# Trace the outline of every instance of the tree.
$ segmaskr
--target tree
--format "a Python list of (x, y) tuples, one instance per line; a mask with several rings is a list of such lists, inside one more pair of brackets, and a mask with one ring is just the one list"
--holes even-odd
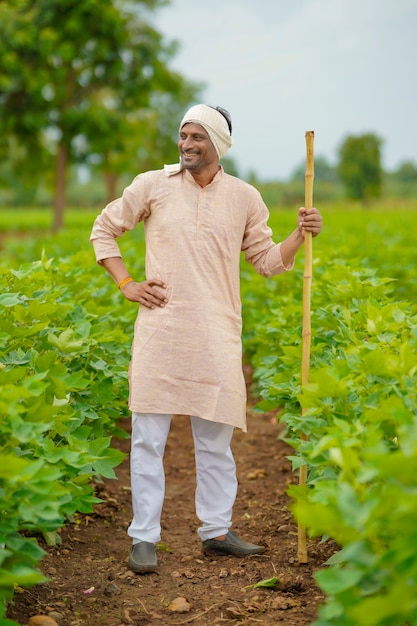
[(381, 155), (380, 151), (383, 140), (374, 134), (369, 133), (357, 136), (348, 136), (344, 141), (339, 150), (339, 155), (340, 159), (338, 169), (340, 177), (345, 186), (347, 193), (350, 198), (364, 201), (366, 203), (373, 198), (379, 197), (381, 193), (382, 178)]
[(188, 85), (176, 77), (177, 86), (173, 85), (166, 94), (156, 92), (152, 95), (150, 107), (125, 112), (122, 104), (115, 109), (106, 109), (104, 102), (100, 109), (96, 108), (94, 119), (89, 127), (87, 136), (86, 159), (93, 171), (98, 170), (105, 176), (108, 202), (117, 196), (116, 184), (122, 174), (124, 179), (131, 177), (141, 171), (160, 168), (164, 163), (171, 163), (178, 160), (177, 138), (179, 122), (187, 106), (195, 95), (196, 87)]
[(413, 162), (409, 161), (404, 161), (393, 173), (393, 175), (398, 182), (405, 184), (412, 184), (417, 185), (417, 166)]
[(417, 198), (417, 167), (412, 161), (405, 161), (398, 166), (398, 167), (395, 171), (386, 174), (386, 182), (385, 189), (390, 196), (401, 197)]
[[(166, 101), (167, 107), (157, 110), (162, 118), (166, 117), (173, 102), (180, 102), (183, 107), (191, 101), (199, 88), (168, 69), (168, 63), (176, 51), (176, 45), (164, 43), (161, 35), (145, 20), (149, 13), (164, 4), (166, 0), (138, 0), (134, 3), (124, 0), (13, 0), (0, 3), (0, 135), (13, 138), (25, 147), (29, 156), (24, 165), (38, 166), (52, 153), (55, 160), (54, 230), (59, 229), (62, 224), (65, 201), (66, 171), (71, 162), (87, 160), (93, 152), (110, 171), (116, 164), (115, 154), (122, 155), (135, 127), (137, 136), (146, 115), (153, 111), (156, 102)], [(164, 132), (164, 124), (157, 123), (159, 138)], [(3, 141), (3, 155), (7, 143)]]
[[(314, 163), (314, 176), (315, 182), (338, 183), (338, 174), (337, 169), (330, 164), (324, 156), (316, 156)], [(305, 163), (303, 163), (295, 169), (291, 176), (291, 181), (304, 181), (305, 171)]]

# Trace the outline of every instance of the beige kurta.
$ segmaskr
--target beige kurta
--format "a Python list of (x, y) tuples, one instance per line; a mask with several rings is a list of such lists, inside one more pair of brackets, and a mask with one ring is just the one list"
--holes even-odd
[(268, 211), (256, 189), (221, 170), (207, 187), (201, 188), (186, 169), (171, 176), (168, 170), (151, 171), (137, 176), (120, 198), (109, 204), (95, 221), (91, 236), (97, 260), (121, 255), (115, 239), (144, 221), (146, 241), (146, 279), (161, 279), (167, 286), (168, 303), (164, 308), (150, 309), (140, 305), (135, 326), (129, 377), (130, 383), (129, 409), (136, 412), (184, 414), (233, 425), (246, 431), (246, 390), (242, 371), (240, 286), (239, 273), (241, 249), (260, 274), (270, 276), (292, 268), (283, 266), (279, 244), (274, 244), (267, 223)]

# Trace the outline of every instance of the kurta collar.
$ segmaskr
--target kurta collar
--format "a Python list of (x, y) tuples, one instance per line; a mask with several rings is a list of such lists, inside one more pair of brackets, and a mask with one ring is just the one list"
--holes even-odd
[[(183, 170), (181, 162), (173, 164), (164, 164), (164, 170), (165, 176), (170, 177), (178, 174), (183, 171), (185, 178), (191, 182), (195, 182), (193, 177), (191, 173), (187, 170)], [(222, 177), (224, 173), (223, 165), (220, 165), (218, 171), (214, 177), (210, 184), (211, 184)]]
[(182, 166), (180, 162), (179, 163), (171, 164), (165, 164), (164, 166), (164, 170), (165, 176), (170, 177), (170, 176), (178, 174), (182, 170)]
[[(180, 164), (175, 164), (171, 165), (165, 165), (164, 170), (165, 176), (170, 177), (182, 173), (185, 180), (190, 183), (200, 188), (200, 187), (192, 175), (189, 170), (183, 169)], [(214, 183), (220, 181), (224, 173), (224, 168), (220, 165), (218, 171), (212, 180), (207, 187), (210, 187)]]

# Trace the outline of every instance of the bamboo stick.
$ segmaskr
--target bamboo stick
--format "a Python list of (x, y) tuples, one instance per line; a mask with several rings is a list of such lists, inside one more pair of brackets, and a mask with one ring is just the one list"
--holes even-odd
[[(312, 272), (312, 232), (305, 232), (305, 237), (304, 242), (305, 252), (303, 282), (302, 348), (302, 374), (301, 378), (302, 386), (306, 385), (309, 380), (311, 336), (311, 294)], [(314, 131), (306, 131), (305, 135), (306, 145), (305, 197), (305, 201), (304, 205), (307, 210), (313, 207), (314, 159)], [(308, 562), (308, 558), (306, 540), (306, 530), (300, 523), (298, 526), (298, 563), (303, 564)], [(307, 465), (302, 465), (299, 471), (299, 486), (305, 486), (307, 479)], [(304, 407), (301, 415), (305, 414), (306, 409)]]

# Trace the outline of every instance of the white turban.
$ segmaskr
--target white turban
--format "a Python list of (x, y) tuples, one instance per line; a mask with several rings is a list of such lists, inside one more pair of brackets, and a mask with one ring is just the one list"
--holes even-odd
[(215, 109), (209, 106), (202, 104), (198, 104), (189, 109), (183, 118), (180, 124), (180, 131), (186, 123), (195, 123), (200, 125), (206, 130), (220, 160), (224, 156), (232, 144), (232, 140), (227, 122), (223, 115)]

